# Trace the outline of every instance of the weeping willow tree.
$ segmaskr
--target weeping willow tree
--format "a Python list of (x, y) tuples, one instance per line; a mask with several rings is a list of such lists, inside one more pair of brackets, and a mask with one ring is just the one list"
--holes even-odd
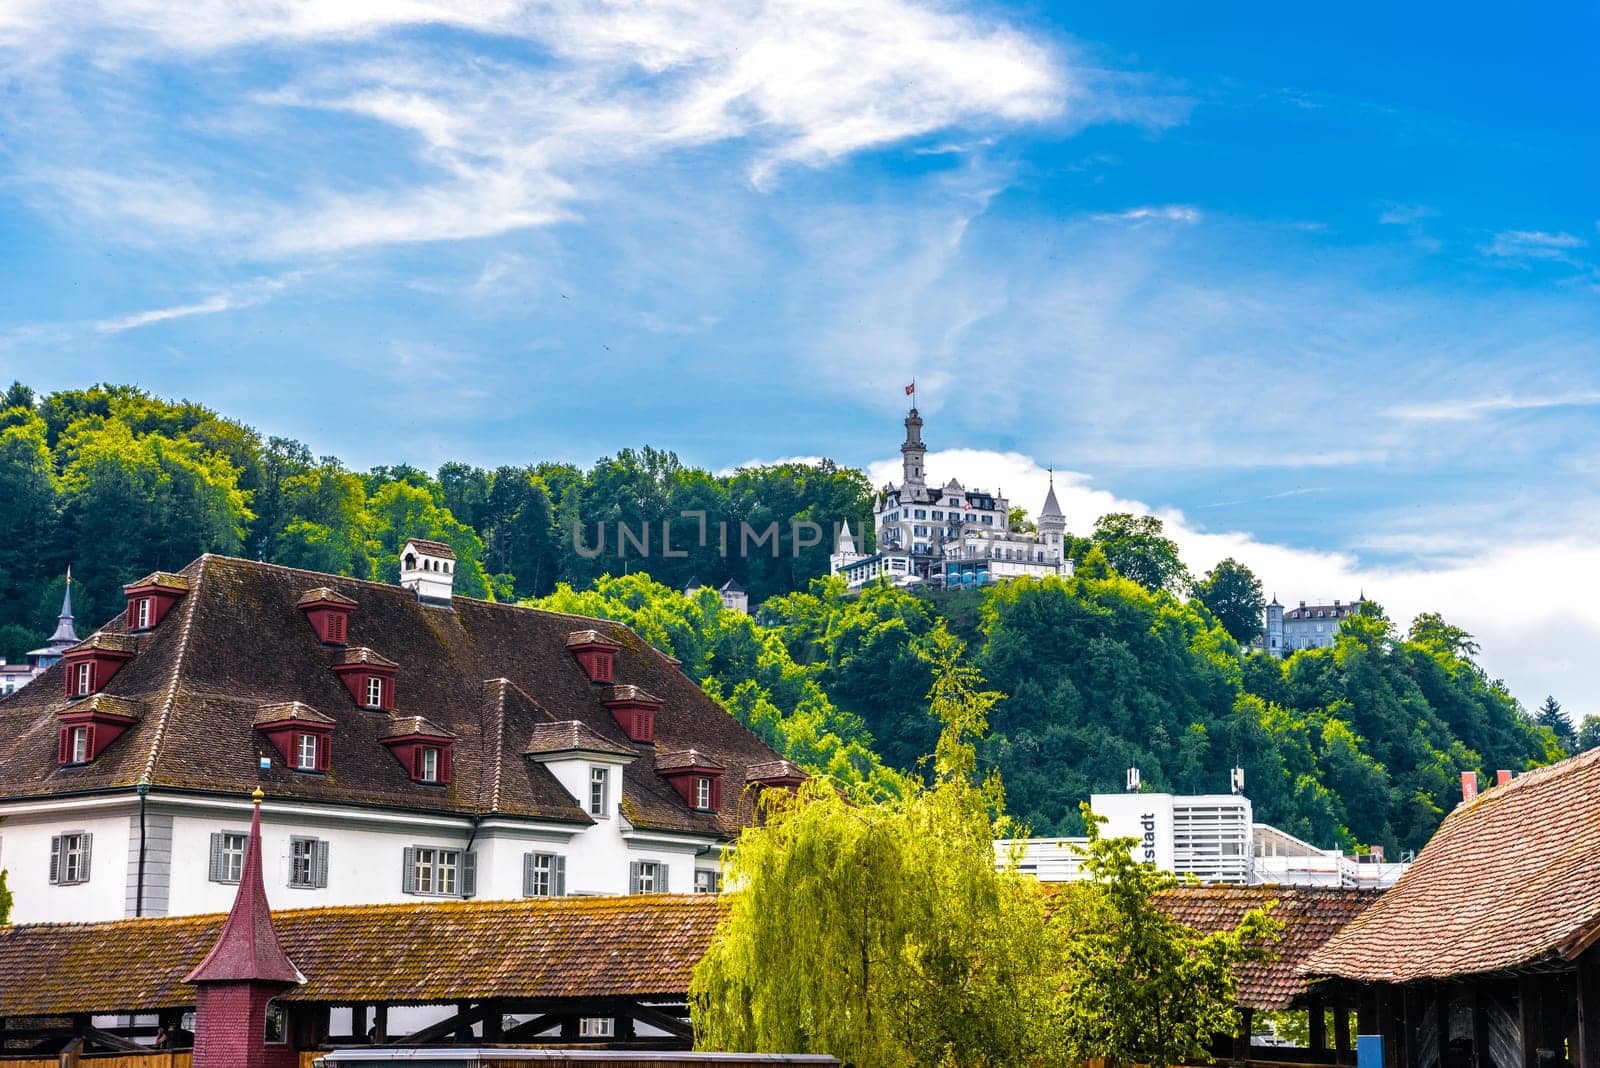
[(913, 1065), (1005, 1066), (1042, 1063), (1060, 991), (1058, 953), (1036, 882), (995, 868), (993, 840), (1005, 834), (999, 780), (978, 780), (972, 738), (983, 731), (997, 693), (986, 690), (976, 670), (960, 662), (960, 641), (942, 634), (928, 653), (934, 668), (933, 709), (944, 725), (935, 755), (932, 784), (898, 797), (854, 797), (820, 778), (768, 806), (764, 825), (745, 832), (730, 860), (731, 881), (742, 888), (733, 895), (730, 915), (694, 974), (690, 1007), (698, 1043), (703, 1049), (829, 1053), (861, 1068)]

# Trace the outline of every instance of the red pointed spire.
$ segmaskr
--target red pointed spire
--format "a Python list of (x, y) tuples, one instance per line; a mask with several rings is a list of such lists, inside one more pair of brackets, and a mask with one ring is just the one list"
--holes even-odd
[(255, 806), (238, 890), (234, 903), (217, 942), (203, 962), (185, 978), (188, 983), (239, 981), (275, 982), (292, 985), (302, 983), (305, 979), (284, 952), (276, 934), (264, 888), (261, 866), (260, 811), (263, 794), (258, 787), (253, 796)]

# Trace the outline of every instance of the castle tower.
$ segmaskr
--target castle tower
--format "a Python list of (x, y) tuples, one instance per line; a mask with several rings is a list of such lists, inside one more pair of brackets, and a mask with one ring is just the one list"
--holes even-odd
[(1057, 561), (1061, 559), (1066, 528), (1066, 519), (1060, 507), (1054, 491), (1052, 470), (1046, 499), (1038, 515), (1036, 525), (1041, 537), (1054, 551)]
[(197, 986), (193, 1068), (298, 1068), (300, 1058), (291, 1039), (288, 1016), (273, 998), (306, 980), (285, 954), (277, 938), (263, 884), (260, 830), (261, 790), (254, 791), (254, 808), (238, 891), (215, 947), (184, 981)]
[(905, 420), (906, 438), (901, 447), (903, 458), (903, 483), (901, 489), (901, 500), (907, 502), (921, 500), (925, 490), (925, 479), (924, 465), (926, 449), (921, 436), (923, 421), (914, 404)]
[(1275, 595), (1265, 610), (1265, 635), (1267, 652), (1275, 658), (1281, 658), (1284, 654), (1284, 609)]

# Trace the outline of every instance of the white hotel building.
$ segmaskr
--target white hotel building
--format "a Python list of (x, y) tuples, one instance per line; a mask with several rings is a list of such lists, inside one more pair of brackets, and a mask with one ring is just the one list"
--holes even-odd
[(9, 873), (14, 922), (81, 921), (225, 911), (234, 898), (255, 787), (263, 789), (264, 871), (273, 908), (459, 898), (715, 891), (723, 847), (749, 822), (761, 789), (795, 787), (803, 775), (717, 705), (668, 657), (619, 624), (452, 596), (454, 556), (448, 546), (416, 539), (405, 547), (398, 587), (210, 555), (173, 574), (158, 572), (126, 587), (128, 608), (26, 688), (0, 701), (0, 863)]

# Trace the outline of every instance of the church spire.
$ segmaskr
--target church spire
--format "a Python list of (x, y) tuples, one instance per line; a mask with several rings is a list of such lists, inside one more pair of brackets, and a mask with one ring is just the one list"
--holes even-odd
[(186, 983), (258, 983), (296, 985), (304, 981), (304, 977), (283, 951), (274, 927), (262, 877), (260, 818), (261, 792), (259, 788), (253, 794), (254, 808), (240, 880), (234, 903), (217, 942), (203, 962), (186, 977)]
[(53, 649), (62, 650), (77, 644), (80, 640), (75, 631), (71, 594), (72, 579), (70, 565), (66, 574), (66, 586), (57, 628), (48, 641), (48, 646)]

